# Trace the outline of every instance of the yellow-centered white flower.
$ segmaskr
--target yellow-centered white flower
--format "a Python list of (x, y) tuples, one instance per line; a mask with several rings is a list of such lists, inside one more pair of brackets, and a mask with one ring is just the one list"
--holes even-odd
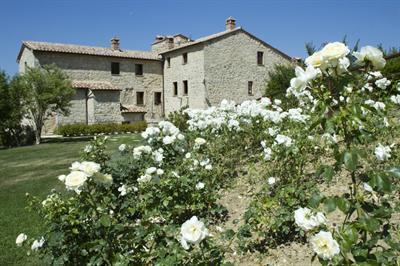
[(66, 188), (70, 190), (73, 190), (78, 193), (80, 192), (80, 188), (86, 181), (88, 177), (89, 176), (85, 173), (81, 171), (72, 171), (71, 173), (66, 176), (65, 181)]
[(331, 259), (340, 252), (340, 248), (336, 240), (334, 239), (333, 238), (331, 232), (321, 231), (313, 237), (311, 238), (310, 242), (315, 253), (321, 258), (325, 260), (329, 260)]

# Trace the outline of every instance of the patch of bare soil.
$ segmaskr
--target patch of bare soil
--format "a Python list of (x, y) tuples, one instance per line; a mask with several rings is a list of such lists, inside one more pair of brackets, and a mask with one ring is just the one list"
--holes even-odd
[[(237, 265), (251, 266), (256, 265), (320, 265), (318, 260), (311, 262), (313, 253), (308, 244), (296, 243), (294, 242), (287, 245), (282, 245), (274, 249), (270, 249), (265, 253), (256, 252), (252, 253), (240, 254), (234, 241), (232, 243), (221, 243), (229, 250), (226, 254), (227, 260)], [(243, 216), (254, 195), (258, 192), (261, 187), (257, 177), (257, 169), (250, 169), (248, 173), (239, 177), (230, 189), (221, 191), (222, 196), (219, 203), (223, 205), (227, 208), (229, 215), (227, 219), (224, 223), (219, 225), (223, 230), (233, 229), (235, 233), (244, 222)], [(342, 180), (339, 182), (333, 182), (330, 186), (322, 185), (320, 188), (322, 193), (326, 195), (339, 195), (348, 190), (347, 185), (349, 180)], [(344, 218), (340, 212), (334, 212), (327, 216), (331, 223), (341, 223)], [(219, 234), (218, 230), (215, 230), (215, 235)]]

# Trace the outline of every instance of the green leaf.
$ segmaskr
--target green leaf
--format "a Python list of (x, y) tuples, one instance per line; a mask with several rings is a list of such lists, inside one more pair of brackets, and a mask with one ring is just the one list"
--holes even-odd
[(332, 166), (326, 165), (322, 167), (324, 168), (323, 169), (322, 175), (329, 183), (332, 179), (334, 174), (334, 170)]
[(350, 202), (346, 199), (341, 197), (337, 197), (339, 198), (336, 198), (336, 203), (338, 207), (343, 213), (347, 213), (351, 206)]
[(318, 207), (320, 203), (323, 198), (320, 194), (316, 193), (314, 193), (311, 198), (310, 197), (309, 203), (308, 205), (313, 208), (317, 208)]
[(369, 182), (372, 187), (376, 188), (377, 191), (391, 192), (393, 188), (392, 187), (392, 183), (390, 179), (386, 175), (382, 174), (378, 174), (373, 176), (372, 177), (370, 182)]
[(105, 215), (104, 215), (99, 219), (101, 220), (99, 220), (102, 225), (106, 227), (108, 227), (112, 224), (111, 223), (109, 216)]
[(345, 152), (344, 155), (344, 163), (347, 169), (351, 171), (355, 171), (357, 169), (358, 159), (358, 155), (357, 153), (353, 151), (354, 152)]
[(336, 208), (336, 202), (335, 198), (326, 198), (324, 202), (324, 208), (327, 213), (334, 211)]

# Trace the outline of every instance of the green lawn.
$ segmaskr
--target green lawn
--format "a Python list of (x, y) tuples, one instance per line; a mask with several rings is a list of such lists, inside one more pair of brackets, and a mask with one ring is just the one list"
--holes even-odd
[[(54, 188), (63, 189), (61, 184), (56, 177), (61, 174), (67, 174), (68, 168), (72, 162), (79, 159), (79, 154), (89, 141), (71, 141), (67, 142), (50, 143), (16, 148), (5, 150), (0, 150), (0, 248), (0, 265), (40, 265), (35, 257), (26, 255), (26, 250), (22, 248), (18, 248), (15, 244), (16, 237), (19, 233), (23, 232), (30, 236), (36, 236), (40, 233), (41, 224), (38, 216), (25, 210), (27, 204), (25, 194), (27, 193), (44, 198)], [(132, 134), (128, 135), (115, 135), (109, 138), (107, 149), (110, 154), (117, 153), (119, 144), (123, 143), (136, 145), (141, 142), (141, 137), (137, 134)]]

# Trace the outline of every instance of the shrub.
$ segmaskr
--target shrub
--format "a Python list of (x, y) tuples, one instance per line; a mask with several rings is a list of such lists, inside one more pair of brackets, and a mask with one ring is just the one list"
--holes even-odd
[(294, 65), (284, 64), (276, 64), (273, 69), (268, 73), (269, 77), (268, 81), (265, 88), (264, 96), (274, 99), (280, 99), (284, 101), (283, 103), (286, 104), (287, 99), (285, 95), (286, 94), (286, 90), (290, 85), (290, 81), (295, 75)]
[(146, 129), (147, 125), (146, 121), (138, 121), (140, 122), (135, 122), (131, 124), (118, 124), (112, 123), (96, 124), (90, 125), (82, 124), (78, 124), (64, 125), (57, 128), (56, 133), (65, 136), (78, 136), (85, 135), (108, 134), (119, 133), (136, 132), (140, 132)]
[[(90, 161), (72, 163), (68, 176), (59, 176), (68, 192), (53, 192), (43, 201), (33, 198), (30, 206), (43, 217), (46, 230), (34, 243), (32, 238), (19, 237), (17, 244), (32, 243), (47, 264), (190, 265), (221, 265), (236, 235), (239, 241), (237, 245), (248, 250), (258, 249), (265, 252), (269, 248), (288, 242), (309, 240), (322, 265), (394, 265), (399, 255), (398, 223), (393, 218), (398, 213), (399, 203), (398, 193), (400, 172), (400, 157), (393, 140), (399, 137), (399, 122), (394, 111), (400, 103), (400, 95), (391, 95), (397, 88), (378, 71), (385, 63), (379, 50), (368, 46), (352, 54), (344, 43), (333, 43), (306, 59), (307, 69), (297, 67), (296, 74), (286, 92), (298, 104), (297, 108), (284, 109), (281, 101), (266, 98), (236, 104), (225, 100), (218, 106), (203, 110), (188, 109), (176, 114), (170, 119), (181, 126), (181, 130), (171, 122), (163, 121), (154, 127), (149, 127), (141, 134), (146, 145), (135, 147), (124, 145), (119, 146), (120, 156), (109, 156), (104, 152), (105, 138), (96, 138), (85, 149), (81, 159)], [(225, 209), (217, 204), (221, 193), (242, 170), (258, 184), (245, 215), (245, 221), (237, 232), (230, 230), (220, 234), (216, 226), (221, 220)], [(326, 192), (333, 180), (350, 186), (345, 190)], [(336, 210), (337, 217), (327, 215)]]

